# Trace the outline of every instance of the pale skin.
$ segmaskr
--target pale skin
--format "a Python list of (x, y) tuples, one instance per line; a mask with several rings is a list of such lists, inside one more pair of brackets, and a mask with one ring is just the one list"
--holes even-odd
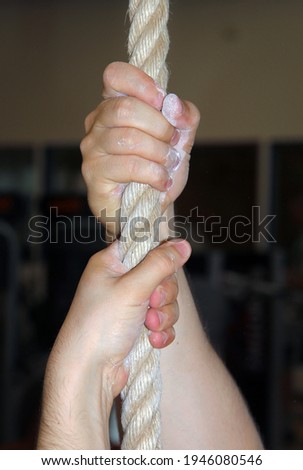
[[(114, 400), (128, 380), (124, 362), (144, 322), (150, 333), (149, 340), (154, 347), (162, 348), (161, 365), (163, 392), (161, 406), (163, 449), (262, 449), (262, 443), (246, 405), (231, 377), (210, 345), (199, 319), (182, 267), (190, 255), (190, 246), (186, 241), (175, 240), (166, 242), (152, 252), (135, 268), (127, 273), (119, 258), (116, 241), (92, 258), (85, 269), (69, 312), (52, 350), (46, 371), (40, 429), (37, 449), (109, 449), (108, 419)], [(103, 78), (103, 101), (85, 120), (86, 137), (82, 141), (83, 166), (82, 170), (88, 189), (89, 204), (95, 216), (100, 217), (101, 211), (106, 209), (106, 215), (114, 218), (121, 205), (121, 196), (126, 183), (132, 181), (147, 183), (162, 192), (162, 213), (173, 216), (173, 203), (182, 191), (187, 181), (190, 154), (199, 120), (199, 113), (195, 106), (172, 95), (166, 97), (150, 77), (129, 64), (113, 63), (106, 68)], [(107, 230), (113, 239), (118, 233), (118, 224), (107, 224)], [(168, 232), (167, 225), (163, 224), (162, 237), (166, 239)], [(101, 222), (106, 222), (102, 212)]]

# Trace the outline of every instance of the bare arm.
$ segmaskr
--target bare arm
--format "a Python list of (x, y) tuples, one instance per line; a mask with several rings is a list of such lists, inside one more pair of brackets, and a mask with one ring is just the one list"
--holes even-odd
[[(179, 99), (174, 95), (165, 96), (156, 86), (152, 79), (129, 64), (114, 63), (107, 68), (104, 75), (104, 101), (86, 119), (87, 136), (82, 143), (84, 162), (83, 173), (87, 183), (89, 203), (95, 215), (100, 215), (100, 210), (106, 208), (111, 217), (115, 215), (120, 207), (124, 185), (131, 181), (147, 183), (162, 192), (162, 210), (171, 210), (173, 202), (183, 190), (187, 180), (190, 153), (199, 121), (199, 112), (193, 104)], [(163, 351), (161, 364), (164, 390), (162, 404), (163, 438), (164, 447), (177, 449), (194, 448), (226, 449), (245, 448), (262, 448), (261, 442), (246, 405), (231, 377), (210, 345), (200, 323), (192, 297), (184, 274), (179, 274), (179, 308), (181, 315), (176, 327), (176, 340), (170, 347)], [(155, 316), (151, 321), (155, 330), (162, 331), (163, 325)], [(110, 227), (115, 237), (119, 229)]]
[(184, 272), (180, 271), (178, 275), (179, 289), (179, 301), (180, 317), (175, 327), (176, 333), (176, 340), (167, 349), (162, 351), (161, 366), (163, 382), (162, 411), (163, 430), (162, 431), (164, 448), (171, 449), (262, 449), (262, 444), (253, 421), (249, 414), (247, 407), (237, 387), (220, 359), (211, 346), (201, 325), (195, 306)]

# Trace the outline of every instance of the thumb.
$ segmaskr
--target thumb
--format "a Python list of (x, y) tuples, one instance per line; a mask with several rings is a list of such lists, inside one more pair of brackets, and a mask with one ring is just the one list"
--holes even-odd
[(200, 120), (200, 115), (199, 111), (194, 104), (188, 101), (182, 101), (177, 95), (170, 93), (165, 98), (163, 102), (162, 111), (163, 115), (169, 123), (179, 130), (180, 136), (179, 141), (175, 147), (179, 152), (183, 150), (189, 154), (194, 142), (195, 136)]
[(119, 279), (123, 286), (123, 291), (129, 293), (129, 301), (133, 304), (141, 304), (149, 300), (152, 293), (163, 280), (177, 272), (179, 268), (183, 266), (190, 256), (191, 252), (191, 248), (188, 242), (184, 240), (177, 239), (165, 242), (158, 247), (149, 252), (145, 258), (136, 267)]
[(170, 93), (164, 99), (162, 109), (162, 113), (164, 117), (168, 120), (170, 124), (177, 128), (181, 130), (196, 130), (199, 124), (200, 119), (200, 115), (199, 111), (196, 106), (192, 103), (188, 101), (184, 101), (180, 99), (176, 94)]

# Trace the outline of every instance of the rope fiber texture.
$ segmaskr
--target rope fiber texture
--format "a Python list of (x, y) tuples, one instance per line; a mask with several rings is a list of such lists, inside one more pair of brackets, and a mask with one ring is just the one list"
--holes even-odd
[[(128, 382), (121, 394), (122, 400), (122, 425), (124, 432), (122, 449), (143, 449), (148, 450), (161, 449), (161, 431), (160, 410), (161, 388), (160, 361), (160, 351), (153, 348), (148, 340), (147, 329), (143, 327), (141, 334), (126, 361), (129, 372)], [(169, 0), (129, 0), (129, 9), (130, 27), (128, 41), (129, 62), (150, 75), (160, 87), (166, 90), (168, 78), (168, 72), (165, 62), (169, 47), (169, 39), (167, 27), (169, 12)], [(147, 185), (132, 182), (126, 188), (123, 194), (121, 210), (121, 219), (126, 221), (121, 227), (120, 247), (122, 260), (127, 269), (131, 269), (141, 261), (149, 251), (158, 245), (156, 223), (161, 214), (160, 207), (160, 192)], [(140, 226), (140, 220), (145, 231), (136, 235), (134, 228)]]

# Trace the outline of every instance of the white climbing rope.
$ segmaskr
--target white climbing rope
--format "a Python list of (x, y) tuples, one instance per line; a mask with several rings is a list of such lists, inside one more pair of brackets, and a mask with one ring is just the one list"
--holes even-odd
[[(122, 449), (144, 449), (148, 450), (161, 449), (161, 428), (160, 409), (161, 387), (160, 362), (160, 352), (151, 346), (147, 336), (147, 331), (145, 326), (139, 338), (127, 359), (127, 365), (130, 370), (128, 382), (122, 393), (122, 423), (124, 434), (122, 445)], [(166, 90), (168, 77), (167, 68), (165, 62), (169, 47), (169, 40), (167, 26), (169, 10), (169, 0), (129, 0), (129, 8), (130, 26), (128, 44), (129, 61), (151, 76), (159, 86)], [(156, 221), (160, 215), (160, 192), (145, 184), (131, 183), (126, 188), (123, 195), (121, 210), (121, 220), (126, 220), (122, 227), (120, 243), (121, 255), (125, 266), (130, 269), (137, 265), (158, 242), (155, 238)], [(145, 227), (146, 233), (140, 232), (136, 235), (134, 228), (139, 227), (140, 221)]]

